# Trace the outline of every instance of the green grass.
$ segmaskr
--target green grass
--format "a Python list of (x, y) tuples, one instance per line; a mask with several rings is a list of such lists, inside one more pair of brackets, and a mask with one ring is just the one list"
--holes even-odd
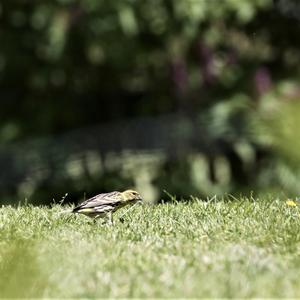
[(93, 224), (86, 216), (61, 214), (63, 207), (57, 205), (52, 208), (26, 206), (17, 208), (5, 207), (0, 208), (0, 296), (5, 297), (244, 297), (300, 297), (299, 273), (300, 263), (300, 208), (290, 207), (283, 200), (256, 200), (242, 199), (238, 201), (216, 201), (204, 202), (196, 200), (189, 203), (178, 203), (136, 207), (130, 215), (126, 215), (124, 223), (118, 222), (113, 226)]

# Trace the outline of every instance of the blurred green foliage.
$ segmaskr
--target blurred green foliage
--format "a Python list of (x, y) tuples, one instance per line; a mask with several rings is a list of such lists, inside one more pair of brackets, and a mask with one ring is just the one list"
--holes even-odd
[[(104, 156), (93, 149), (84, 149), (79, 158), (70, 151), (65, 156), (63, 144), (57, 155), (63, 163), (63, 171), (41, 169), (34, 175), (16, 175), (16, 187), (1, 186), (2, 194), (18, 194), (21, 198), (39, 195), (41, 202), (50, 202), (49, 198), (72, 191), (93, 191), (117, 189), (133, 184), (146, 191), (151, 199), (158, 199), (163, 188), (182, 197), (194, 193), (205, 195), (228, 192), (271, 189), (279, 185), (274, 178), (287, 178), (286, 174), (297, 174), (297, 167), (300, 160), (297, 149), (298, 104), (285, 107), (286, 94), (280, 90), (282, 86), (293, 91), (293, 102), (299, 101), (299, 91), (290, 85), (291, 81), (296, 87), (299, 80), (300, 55), (299, 24), (300, 8), (296, 1), (287, 0), (282, 7), (282, 1), (258, 0), (195, 1), (157, 0), (115, 0), (110, 2), (102, 0), (14, 1), (0, 3), (0, 96), (2, 103), (0, 114), (0, 143), (8, 147), (28, 138), (44, 136), (55, 136), (73, 129), (85, 128), (88, 135), (88, 126), (138, 117), (155, 117), (165, 114), (178, 114), (186, 117), (190, 123), (180, 124), (174, 134), (194, 136), (183, 150), (176, 148), (174, 155), (171, 147), (162, 153), (152, 152), (149, 158), (147, 153), (120, 147), (119, 151), (111, 151), (108, 145)], [(130, 168), (126, 160), (110, 159), (110, 152), (120, 158), (126, 156), (125, 150), (132, 150)], [(44, 162), (43, 154), (32, 150), (37, 162)], [(94, 157), (95, 163), (86, 163), (82, 157)], [(297, 190), (289, 185), (283, 184), (288, 193)], [(13, 163), (15, 171), (22, 169), (22, 163)], [(58, 177), (54, 184), (49, 184), (46, 179)], [(274, 172), (274, 164), (278, 165), (278, 172)]]
[(50, 288), (49, 284), (43, 270), (39, 267), (39, 263), (36, 254), (36, 250), (32, 244), (33, 243), (25, 239), (16, 239), (9, 244), (3, 243), (0, 252), (1, 256), (0, 261), (0, 266), (1, 276), (0, 280), (1, 298), (23, 298), (42, 297), (45, 290)]

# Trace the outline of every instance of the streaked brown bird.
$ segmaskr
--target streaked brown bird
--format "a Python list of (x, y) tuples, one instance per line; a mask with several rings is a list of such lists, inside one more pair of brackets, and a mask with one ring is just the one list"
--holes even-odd
[(142, 197), (137, 191), (131, 190), (127, 190), (123, 192), (113, 191), (115, 192), (105, 193), (99, 194), (91, 198), (86, 200), (72, 210), (73, 213), (78, 213), (83, 214), (96, 220), (96, 218), (107, 218), (110, 224), (114, 223), (113, 222), (112, 214), (119, 209), (125, 206), (134, 204), (142, 201)]

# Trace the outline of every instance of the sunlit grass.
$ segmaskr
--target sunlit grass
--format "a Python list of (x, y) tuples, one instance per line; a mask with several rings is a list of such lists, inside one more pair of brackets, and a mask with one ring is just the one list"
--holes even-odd
[(58, 205), (51, 208), (26, 206), (17, 208), (5, 207), (0, 208), (0, 294), (4, 297), (181, 297), (300, 297), (299, 274), (300, 209), (298, 205), (291, 206), (284, 200), (275, 199), (253, 200), (244, 198), (239, 201), (213, 200), (206, 202), (195, 200), (189, 203), (172, 203), (153, 206), (147, 205), (136, 207), (130, 215), (126, 215), (124, 223), (118, 222), (113, 226), (95, 224), (84, 216), (63, 214), (59, 213), (65, 208)]

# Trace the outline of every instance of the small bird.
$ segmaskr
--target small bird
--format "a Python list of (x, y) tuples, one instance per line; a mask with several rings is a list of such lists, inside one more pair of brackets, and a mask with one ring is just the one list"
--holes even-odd
[(127, 190), (123, 192), (116, 191), (108, 193), (102, 193), (95, 196), (83, 202), (72, 210), (73, 213), (80, 213), (95, 219), (101, 217), (108, 218), (109, 223), (111, 224), (113, 223), (112, 214), (119, 209), (125, 206), (134, 204), (142, 201), (142, 197), (137, 191), (131, 190)]

